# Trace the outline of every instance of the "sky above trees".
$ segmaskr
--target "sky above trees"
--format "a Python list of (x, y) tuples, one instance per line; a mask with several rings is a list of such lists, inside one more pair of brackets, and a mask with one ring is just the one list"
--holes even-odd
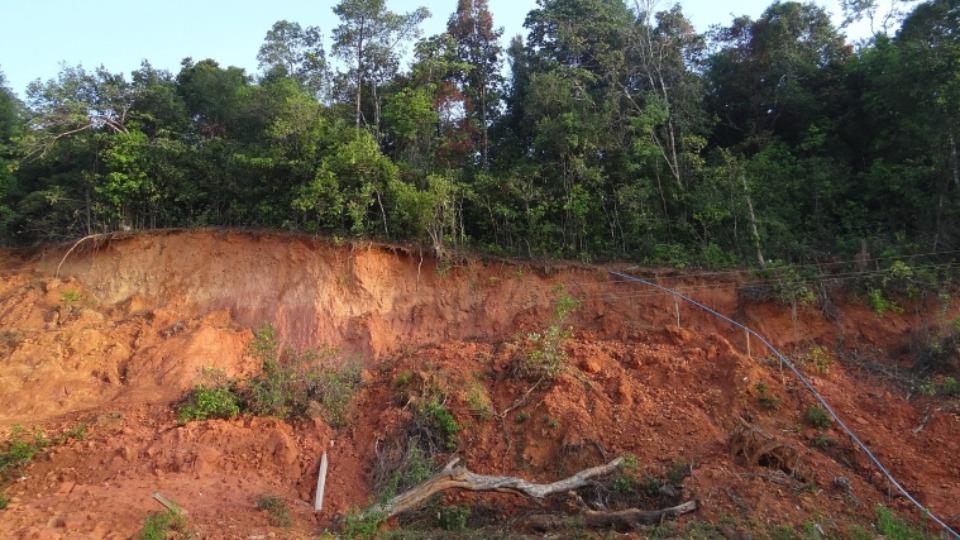
[[(124, 0), (97, 0), (93, 2), (78, 2), (74, 0), (10, 1), (3, 7), (5, 24), (0, 36), (0, 70), (5, 74), (8, 87), (22, 97), (28, 84), (38, 78), (45, 80), (55, 77), (62, 63), (72, 66), (80, 64), (89, 69), (103, 65), (112, 71), (128, 73), (138, 69), (143, 59), (148, 59), (155, 68), (176, 71), (185, 56), (197, 61), (212, 57), (222, 65), (243, 67), (251, 74), (257, 72), (257, 52), (265, 34), (274, 22), (281, 20), (295, 21), (306, 26), (318, 26), (323, 33), (326, 49), (330, 50), (332, 30), (338, 22), (332, 10), (335, 0), (305, 2), (301, 0), (235, 0), (228, 2), (209, 0), (167, 0), (163, 2), (131, 2)], [(701, 33), (714, 24), (729, 25), (734, 16), (745, 15), (755, 18), (771, 3), (766, 0), (744, 0), (736, 2), (722, 2), (714, 0), (688, 0), (681, 2), (684, 13)], [(489, 5), (497, 25), (504, 27), (503, 41), (504, 47), (511, 37), (523, 31), (524, 17), (537, 6), (534, 0), (490, 0)], [(421, 26), (425, 36), (444, 32), (448, 16), (456, 7), (456, 1), (389, 0), (386, 7), (399, 13), (411, 12), (423, 4), (433, 15)], [(826, 7), (839, 22), (839, 0), (818, 0), (817, 4)], [(865, 36), (864, 24), (848, 30), (849, 38)], [(672, 2), (661, 0), (657, 10), (670, 8)]]

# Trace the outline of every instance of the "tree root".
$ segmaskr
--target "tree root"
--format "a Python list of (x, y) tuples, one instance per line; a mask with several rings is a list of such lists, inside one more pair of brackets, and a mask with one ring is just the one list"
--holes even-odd
[(639, 525), (660, 523), (665, 519), (695, 511), (698, 507), (697, 501), (692, 500), (676, 506), (657, 510), (647, 511), (633, 508), (619, 511), (597, 511), (586, 509), (573, 516), (559, 516), (547, 514), (538, 514), (530, 516), (526, 521), (527, 525), (534, 529), (542, 532), (559, 529), (577, 528), (581, 527), (614, 529), (623, 531), (634, 529)]

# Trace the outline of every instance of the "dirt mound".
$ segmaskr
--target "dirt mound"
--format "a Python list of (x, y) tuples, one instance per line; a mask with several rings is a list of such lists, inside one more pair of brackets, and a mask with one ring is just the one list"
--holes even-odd
[[(809, 522), (842, 534), (845, 524), (869, 522), (875, 503), (908, 510), (866, 459), (833, 426), (813, 427), (807, 416), (814, 400), (754, 342), (707, 314), (675, 302), (674, 298), (613, 279), (601, 268), (555, 265), (537, 267), (477, 259), (446, 270), (420, 254), (373, 246), (338, 247), (307, 237), (207, 232), (131, 236), (72, 254), (55, 277), (63, 250), (23, 265), (7, 257), (0, 292), (0, 440), (8, 439), (18, 424), (43, 433), (51, 443), (5, 491), (12, 503), (0, 513), (0, 536), (16, 538), (128, 538), (139, 529), (145, 516), (161, 508), (150, 496), (158, 491), (186, 509), (189, 527), (209, 538), (300, 537), (340, 523), (346, 513), (380, 495), (389, 463), (416, 433), (418, 411), (435, 400), (459, 427), (449, 448), (443, 439), (432, 440), (434, 468), (456, 454), (473, 472), (550, 482), (626, 454), (635, 465), (637, 482), (666, 478), (651, 503), (696, 498), (701, 509), (684, 520), (727, 521), (744, 530)], [(743, 321), (805, 361), (815, 385), (916, 497), (954, 525), (960, 525), (960, 469), (956, 464), (960, 427), (957, 404), (937, 398), (917, 398), (872, 375), (866, 364), (840, 360), (867, 351), (895, 367), (912, 335), (952, 314), (891, 314), (882, 319), (850, 299), (837, 298), (837, 316), (828, 322), (817, 309), (738, 303), (737, 278), (647, 271), (654, 278)], [(344, 428), (335, 430), (319, 419), (294, 421), (248, 417), (177, 424), (173, 406), (212, 367), (233, 378), (258, 374), (261, 362), (246, 351), (255, 329), (265, 322), (275, 325), (281, 336), (300, 347), (326, 344), (364, 353), (367, 369)], [(443, 504), (471, 506), (486, 522), (522, 524), (531, 502), (507, 495), (449, 493)], [(257, 495), (273, 495), (285, 502), (294, 526), (278, 528), (254, 505)], [(325, 450), (331, 458), (324, 511), (314, 515), (311, 505), (320, 456)], [(558, 297), (577, 297), (581, 306), (564, 322), (552, 318)], [(552, 324), (573, 329), (554, 351), (544, 344)], [(537, 372), (524, 362), (554, 354), (561, 369)], [(610, 487), (583, 495), (585, 505), (611, 499)]]

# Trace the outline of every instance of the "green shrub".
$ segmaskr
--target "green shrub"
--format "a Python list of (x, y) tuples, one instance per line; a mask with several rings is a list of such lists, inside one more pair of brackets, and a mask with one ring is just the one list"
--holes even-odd
[(432, 476), (434, 467), (432, 461), (414, 441), (410, 440), (402, 458), (390, 475), (381, 497), (383, 501), (390, 500), (398, 494), (403, 492), (420, 484)]
[(867, 291), (867, 296), (868, 302), (871, 308), (880, 319), (888, 312), (901, 313), (903, 312), (903, 308), (894, 301), (886, 298), (882, 290), (874, 288)]
[(420, 423), (428, 427), (432, 432), (434, 438), (442, 442), (447, 451), (456, 450), (458, 443), (457, 434), (461, 431), (461, 427), (444, 403), (441, 396), (433, 395), (430, 399), (418, 404), (414, 411)]
[(678, 460), (673, 462), (670, 469), (667, 474), (667, 478), (672, 485), (679, 486), (691, 473), (691, 466), (683, 460)]
[(6, 509), (9, 505), (11, 501), (6, 495), (5, 493), (1, 492), (0, 493), (0, 510)]
[(190, 421), (201, 421), (213, 418), (230, 419), (239, 415), (241, 411), (239, 398), (232, 388), (227, 386), (207, 387), (198, 383), (182, 405), (178, 408), (177, 415), (178, 424), (185, 424)]
[(250, 353), (262, 361), (262, 372), (245, 384), (246, 407), (254, 415), (286, 417), (307, 415), (313, 403), (319, 404), (327, 421), (335, 428), (345, 425), (350, 400), (360, 385), (361, 368), (359, 361), (344, 357), (337, 349), (327, 348), (318, 350), (310, 349), (302, 351), (287, 347), (280, 350), (280, 343), (273, 328), (267, 325), (258, 330), (250, 346)]
[(38, 452), (50, 444), (40, 431), (28, 432), (21, 426), (15, 425), (11, 431), (9, 439), (0, 445), (0, 485), (20, 474)]
[(467, 530), (467, 522), (471, 513), (470, 507), (458, 506), (441, 506), (437, 513), (437, 523), (440, 528), (447, 531), (452, 531), (461, 532)]
[(755, 387), (759, 395), (758, 398), (758, 402), (763, 409), (770, 410), (776, 409), (779, 405), (780, 400), (768, 393), (769, 389), (763, 381), (757, 383)]
[(876, 526), (877, 532), (884, 537), (890, 540), (933, 540), (937, 537), (928, 533), (920, 528), (915, 528), (891, 510), (881, 505), (875, 506)]
[(470, 386), (466, 399), (467, 405), (471, 415), (480, 420), (487, 420), (493, 417), (494, 411), (489, 397), (486, 393), (483, 387), (476, 383)]
[(278, 497), (270, 495), (258, 495), (256, 498), (256, 509), (262, 511), (268, 512), (270, 524), (277, 527), (289, 527), (293, 525), (293, 519), (290, 517), (286, 503)]
[(386, 521), (386, 517), (382, 514), (376, 513), (369, 513), (357, 508), (354, 508), (346, 514), (344, 518), (342, 535), (346, 538), (351, 539), (371, 539), (376, 537), (382, 524)]
[(820, 429), (825, 429), (830, 427), (832, 423), (826, 411), (818, 406), (810, 406), (804, 414), (804, 418), (807, 423), (813, 427)]
[(143, 527), (140, 532), (136, 537), (142, 540), (165, 540), (170, 537), (170, 532), (186, 532), (186, 526), (185, 519), (182, 513), (175, 509), (171, 509), (166, 511), (154, 513), (145, 518)]
[(532, 332), (526, 335), (524, 341), (524, 353), (519, 363), (518, 370), (521, 375), (531, 379), (543, 379), (552, 380), (559, 376), (566, 368), (567, 355), (565, 345), (570, 336), (571, 328), (563, 325), (569, 315), (580, 306), (580, 301), (571, 296), (565, 294), (561, 285), (553, 290), (556, 297), (554, 304), (554, 313), (548, 326), (542, 332)]
[(920, 390), (922, 394), (932, 397), (938, 396), (947, 397), (960, 396), (960, 383), (954, 377), (945, 377), (939, 381), (929, 381), (921, 386)]

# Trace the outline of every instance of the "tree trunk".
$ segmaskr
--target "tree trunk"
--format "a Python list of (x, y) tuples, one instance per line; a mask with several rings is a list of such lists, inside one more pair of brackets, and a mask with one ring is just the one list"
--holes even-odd
[(741, 179), (748, 208), (748, 213), (750, 221), (752, 236), (752, 240), (754, 244), (755, 253), (758, 264), (761, 268), (765, 267), (765, 261), (762, 253), (758, 228), (751, 196), (747, 184), (745, 175), (741, 174)]

